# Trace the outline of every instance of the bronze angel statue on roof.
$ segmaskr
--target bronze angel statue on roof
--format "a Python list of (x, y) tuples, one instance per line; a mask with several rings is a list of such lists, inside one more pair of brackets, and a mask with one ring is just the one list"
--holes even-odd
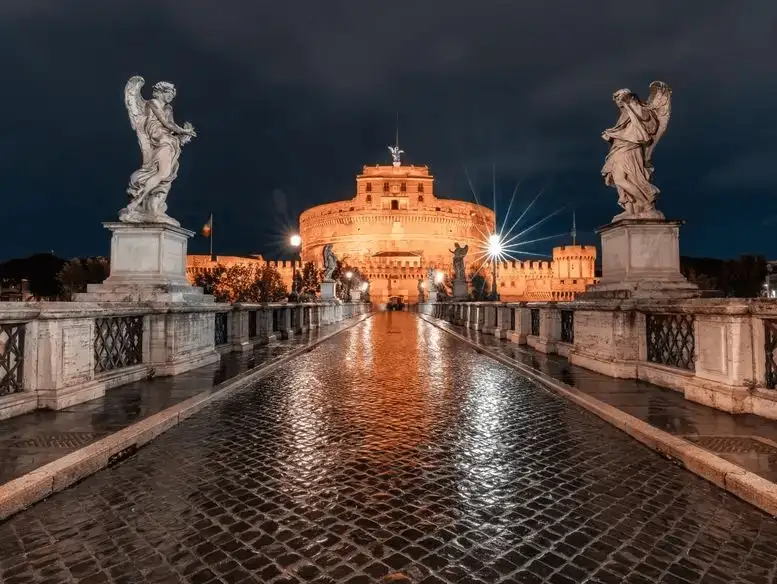
[(650, 95), (647, 102), (642, 102), (630, 89), (620, 89), (613, 94), (613, 100), (621, 112), (615, 126), (604, 131), (601, 137), (611, 145), (601, 172), (606, 185), (616, 187), (618, 194), (618, 203), (625, 210), (612, 220), (648, 218), (663, 219), (663, 214), (654, 207), (660, 190), (651, 183), (654, 172), (652, 157), (655, 147), (665, 132), (671, 115), (671, 90), (665, 82), (655, 81), (650, 85)]
[(145, 100), (140, 92), (146, 81), (141, 76), (132, 76), (125, 87), (125, 103), (131, 124), (137, 135), (142, 155), (142, 166), (131, 175), (127, 191), (131, 201), (119, 214), (119, 219), (124, 222), (137, 223), (165, 223), (179, 226), (178, 222), (166, 214), (166, 201), (172, 182), (176, 179), (182, 146), (196, 136), (193, 126), (188, 122), (179, 127), (174, 120), (172, 104), (177, 92), (174, 85), (168, 82), (160, 82), (154, 85), (151, 100)]

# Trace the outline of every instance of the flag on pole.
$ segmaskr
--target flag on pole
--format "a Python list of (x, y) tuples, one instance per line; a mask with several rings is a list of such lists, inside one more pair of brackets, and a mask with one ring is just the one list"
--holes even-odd
[(210, 237), (212, 233), (213, 217), (212, 213), (207, 223), (203, 226), (202, 231), (202, 235), (206, 237)]

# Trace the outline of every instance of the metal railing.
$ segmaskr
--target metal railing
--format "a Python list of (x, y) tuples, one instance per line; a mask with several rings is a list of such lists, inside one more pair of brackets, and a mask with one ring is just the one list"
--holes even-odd
[(24, 348), (26, 327), (25, 323), (5, 323), (0, 325), (0, 395), (5, 395), (23, 391)]
[(143, 316), (115, 316), (117, 317), (95, 318), (94, 349), (94, 367), (95, 373), (101, 373), (143, 363), (142, 361)]
[(573, 344), (574, 342), (574, 310), (560, 310), (561, 322), (561, 342)]
[(650, 362), (688, 370), (695, 371), (695, 349), (694, 316), (689, 314), (646, 314), (646, 334), (647, 360)]

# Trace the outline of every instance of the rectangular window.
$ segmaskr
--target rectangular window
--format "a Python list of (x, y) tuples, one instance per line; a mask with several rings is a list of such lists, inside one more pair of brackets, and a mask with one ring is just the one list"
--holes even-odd
[(419, 183), (417, 189), (419, 194), (424, 192), (424, 187), (422, 183)]
[(398, 200), (392, 200), (391, 203), (391, 210), (398, 210), (399, 208), (399, 204)]
[(405, 182), (401, 182), (400, 188), (401, 192), (406, 192), (407, 190), (407, 183)]
[(385, 192), (389, 192), (389, 184), (388, 182), (384, 182), (383, 187), (383, 191)]
[(368, 182), (366, 185), (366, 192), (372, 192), (372, 183)]
[(367, 203), (371, 203), (372, 201), (372, 197), (369, 193), (366, 197), (366, 201)]

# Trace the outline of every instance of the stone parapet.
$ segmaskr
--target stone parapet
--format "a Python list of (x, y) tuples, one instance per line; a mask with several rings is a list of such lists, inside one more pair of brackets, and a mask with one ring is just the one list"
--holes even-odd
[(0, 420), (38, 409), (61, 409), (102, 396), (111, 388), (153, 376), (171, 376), (217, 362), (223, 352), (250, 350), (256, 344), (269, 342), (273, 338), (300, 333), (322, 324), (369, 312), (369, 305), (361, 302), (338, 305), (327, 303), (292, 304), (278, 303), (260, 305), (215, 303), (194, 305), (159, 303), (99, 303), (77, 302), (27, 303), (7, 302), (0, 305)]
[[(777, 420), (777, 301), (768, 299), (672, 298), (631, 300), (584, 300), (565, 303), (484, 303), (480, 302), (424, 304), (418, 310), (424, 314), (498, 335), (520, 344), (526, 343), (538, 350), (567, 357), (570, 363), (616, 378), (638, 379), (681, 392), (688, 400), (733, 413), (750, 413)], [(483, 327), (479, 315), (487, 315), (493, 311), (498, 314), (498, 322), (511, 324), (509, 332), (504, 333), (504, 326)]]

